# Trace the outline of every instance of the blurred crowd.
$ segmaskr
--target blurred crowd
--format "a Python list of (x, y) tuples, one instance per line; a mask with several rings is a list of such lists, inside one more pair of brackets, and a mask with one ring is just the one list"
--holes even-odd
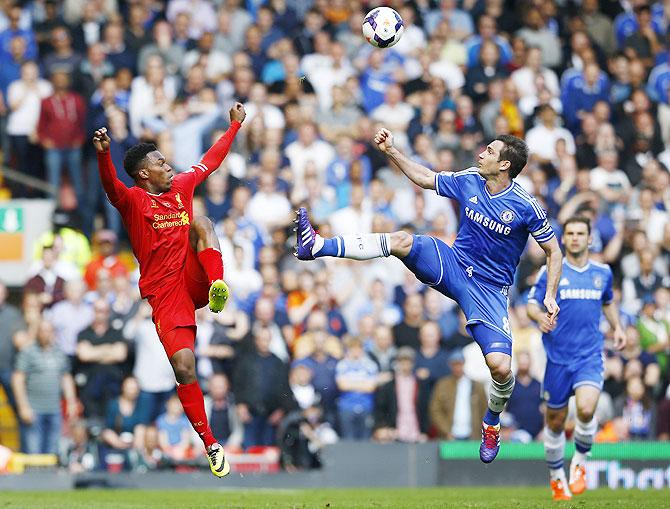
[[(615, 294), (628, 335), (628, 348), (615, 353), (606, 338), (605, 388), (597, 411), (600, 427), (597, 440), (670, 439), (670, 171), (670, 1), (526, 0), (390, 0), (405, 22), (405, 35), (393, 49), (375, 50), (360, 37), (363, 15), (380, 1), (326, 0), (2, 0), (0, 14), (0, 139), (7, 167), (50, 184), (36, 187), (32, 180), (4, 181), (13, 197), (54, 197), (58, 204), (53, 227), (36, 245), (32, 270), (13, 307), (0, 284), (0, 380), (21, 423), (21, 445), (27, 452), (58, 452), (71, 470), (170, 468), (195, 462), (193, 433), (174, 394), (174, 377), (155, 332), (147, 305), (139, 301), (137, 277), (119, 216), (104, 197), (89, 141), (93, 128), (108, 125), (118, 176), (133, 185), (122, 169), (123, 152), (139, 140), (154, 142), (174, 167), (186, 171), (227, 127), (226, 110), (239, 99), (249, 115), (222, 167), (198, 191), (194, 213), (211, 217), (219, 236), (232, 299), (220, 316), (199, 310), (196, 352), (213, 433), (232, 450), (278, 445), (286, 470), (318, 467), (321, 447), (341, 439), (414, 442), (432, 439), (479, 439), (489, 373), (455, 303), (419, 283), (396, 258), (363, 263), (331, 258), (303, 264), (293, 258), (292, 209), (307, 206), (322, 235), (405, 230), (454, 242), (459, 213), (450, 201), (413, 186), (372, 144), (372, 134), (382, 125), (392, 130), (401, 149), (435, 171), (468, 168), (491, 137), (507, 133), (525, 138), (530, 148), (530, 163), (517, 180), (543, 204), (559, 237), (563, 220), (576, 214), (591, 218), (593, 230), (592, 258), (610, 264), (615, 274)], [(517, 386), (503, 420), (507, 440), (536, 441), (542, 429), (541, 381), (545, 362), (539, 330), (525, 315), (526, 297), (545, 254), (530, 240), (509, 299)]]

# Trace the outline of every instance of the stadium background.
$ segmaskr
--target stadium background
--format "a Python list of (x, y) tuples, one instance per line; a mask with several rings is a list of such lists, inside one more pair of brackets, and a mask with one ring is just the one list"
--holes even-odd
[[(532, 159), (518, 180), (541, 201), (558, 232), (562, 220), (576, 213), (591, 216), (594, 230), (593, 257), (611, 265), (630, 345), (621, 355), (607, 349), (605, 389), (597, 412), (600, 426), (593, 462), (601, 484), (666, 487), (667, 443), (670, 438), (669, 348), (670, 174), (669, 44), (670, 2), (514, 1), (490, 0), (391, 2), (405, 20), (405, 36), (395, 48), (375, 51), (359, 36), (363, 14), (380, 2), (300, 0), (4, 1), (0, 15), (0, 137), (4, 162), (0, 182), (0, 362), (0, 472), (53, 465), (54, 457), (15, 454), (21, 449), (56, 450), (59, 470), (82, 476), (111, 472), (181, 471), (193, 478), (201, 455), (178, 408), (163, 415), (173, 387), (172, 374), (136, 290), (137, 275), (119, 217), (104, 199), (89, 141), (94, 127), (109, 126), (114, 158), (121, 179), (123, 150), (139, 140), (152, 140), (178, 170), (186, 170), (227, 126), (227, 110), (236, 99), (244, 103), (249, 115), (227, 160), (200, 190), (196, 208), (215, 222), (234, 299), (220, 316), (198, 313), (198, 372), (216, 416), (217, 434), (239, 452), (236, 471), (307, 470), (324, 463), (322, 482), (330, 486), (329, 465), (345, 473), (353, 456), (406, 458), (425, 453), (436, 466), (424, 480), (411, 465), (395, 478), (366, 469), (369, 484), (466, 483), (478, 473), (475, 444), (452, 437), (453, 393), (433, 388), (463, 375), (472, 379), (471, 431), (456, 438), (474, 438), (486, 402), (480, 396), (489, 377), (477, 346), (465, 335), (455, 304), (418, 284), (397, 260), (300, 264), (292, 258), (291, 210), (305, 204), (325, 235), (405, 229), (453, 241), (459, 220), (452, 203), (416, 189), (371, 146), (372, 132), (382, 124), (393, 131), (398, 145), (435, 171), (467, 168), (488, 139), (505, 132), (526, 138)], [(542, 482), (540, 384), (544, 361), (539, 331), (525, 316), (525, 297), (544, 256), (532, 239), (519, 267), (510, 310), (518, 383), (504, 425), (503, 461), (526, 462), (536, 481), (516, 475), (516, 483)], [(60, 434), (39, 433), (41, 444), (18, 432), (10, 384), (13, 371), (33, 369), (20, 354), (41, 336), (50, 337), (70, 357), (77, 402), (40, 401), (63, 426)], [(393, 446), (395, 416), (388, 388), (398, 347), (413, 348), (417, 389), (414, 411), (418, 425)], [(357, 339), (362, 341), (370, 360), (359, 360), (379, 386), (375, 397), (338, 393), (332, 376), (337, 362)], [(252, 392), (277, 401), (266, 413), (272, 423), (271, 443), (237, 418), (236, 406)], [(285, 392), (265, 384), (256, 366), (255, 338), (268, 330)], [(496, 462), (480, 482), (493, 484), (507, 469)], [(130, 408), (131, 418), (121, 419), (119, 407)], [(301, 439), (285, 440), (291, 426)], [(352, 436), (366, 442), (352, 448)]]

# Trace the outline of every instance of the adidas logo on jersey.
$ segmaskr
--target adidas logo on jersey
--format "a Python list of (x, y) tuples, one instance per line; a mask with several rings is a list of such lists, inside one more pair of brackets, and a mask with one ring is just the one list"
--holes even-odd
[(559, 286), (565, 286), (569, 285), (569, 280), (566, 278), (562, 278), (559, 283)]
[(475, 204), (479, 203), (478, 202), (478, 198), (476, 195), (469, 198), (469, 201)]

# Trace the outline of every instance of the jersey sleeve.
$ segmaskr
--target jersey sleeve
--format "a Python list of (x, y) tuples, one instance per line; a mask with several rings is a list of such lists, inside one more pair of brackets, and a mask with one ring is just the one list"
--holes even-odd
[(116, 170), (112, 161), (110, 150), (103, 152), (97, 152), (99, 174), (104, 189), (111, 203), (118, 209), (124, 208), (129, 200), (130, 191), (117, 176)]
[(234, 139), (241, 126), (240, 122), (233, 121), (226, 132), (217, 140), (203, 156), (200, 162), (193, 166), (195, 179), (195, 187), (200, 184), (212, 173), (219, 167), (227, 155)]
[(437, 195), (458, 200), (462, 197), (462, 189), (463, 179), (470, 175), (479, 174), (475, 169), (468, 169), (457, 172), (440, 172), (435, 174), (435, 188)]
[(607, 273), (606, 280), (604, 284), (604, 289), (602, 295), (602, 300), (603, 304), (610, 304), (613, 300), (614, 297), (613, 292), (613, 275), (612, 271), (608, 267)]
[(529, 293), (528, 298), (528, 303), (534, 303), (538, 305), (542, 305), (546, 292), (546, 280), (547, 282), (546, 266), (543, 266), (540, 270), (536, 279), (535, 283), (532, 287)]
[(548, 221), (546, 213), (535, 199), (533, 197), (528, 203), (526, 210), (526, 222), (528, 231), (537, 242), (541, 244), (546, 242), (555, 237), (554, 231)]

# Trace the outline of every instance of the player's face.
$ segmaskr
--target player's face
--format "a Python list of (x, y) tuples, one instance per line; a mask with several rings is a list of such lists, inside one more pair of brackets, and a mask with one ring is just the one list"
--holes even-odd
[(166, 192), (170, 190), (172, 185), (172, 180), (175, 174), (174, 169), (166, 162), (165, 157), (157, 150), (147, 154), (145, 167), (141, 169), (139, 174), (141, 178), (148, 180), (152, 187), (160, 192)]
[(570, 254), (575, 256), (580, 255), (585, 252), (588, 248), (591, 238), (589, 234), (587, 225), (583, 223), (569, 223), (564, 230), (562, 241), (567, 252)]
[(500, 171), (505, 169), (510, 164), (506, 161), (500, 161), (500, 152), (504, 147), (503, 141), (498, 140), (494, 140), (478, 155), (478, 165), (479, 173), (484, 177), (491, 177), (497, 175)]

